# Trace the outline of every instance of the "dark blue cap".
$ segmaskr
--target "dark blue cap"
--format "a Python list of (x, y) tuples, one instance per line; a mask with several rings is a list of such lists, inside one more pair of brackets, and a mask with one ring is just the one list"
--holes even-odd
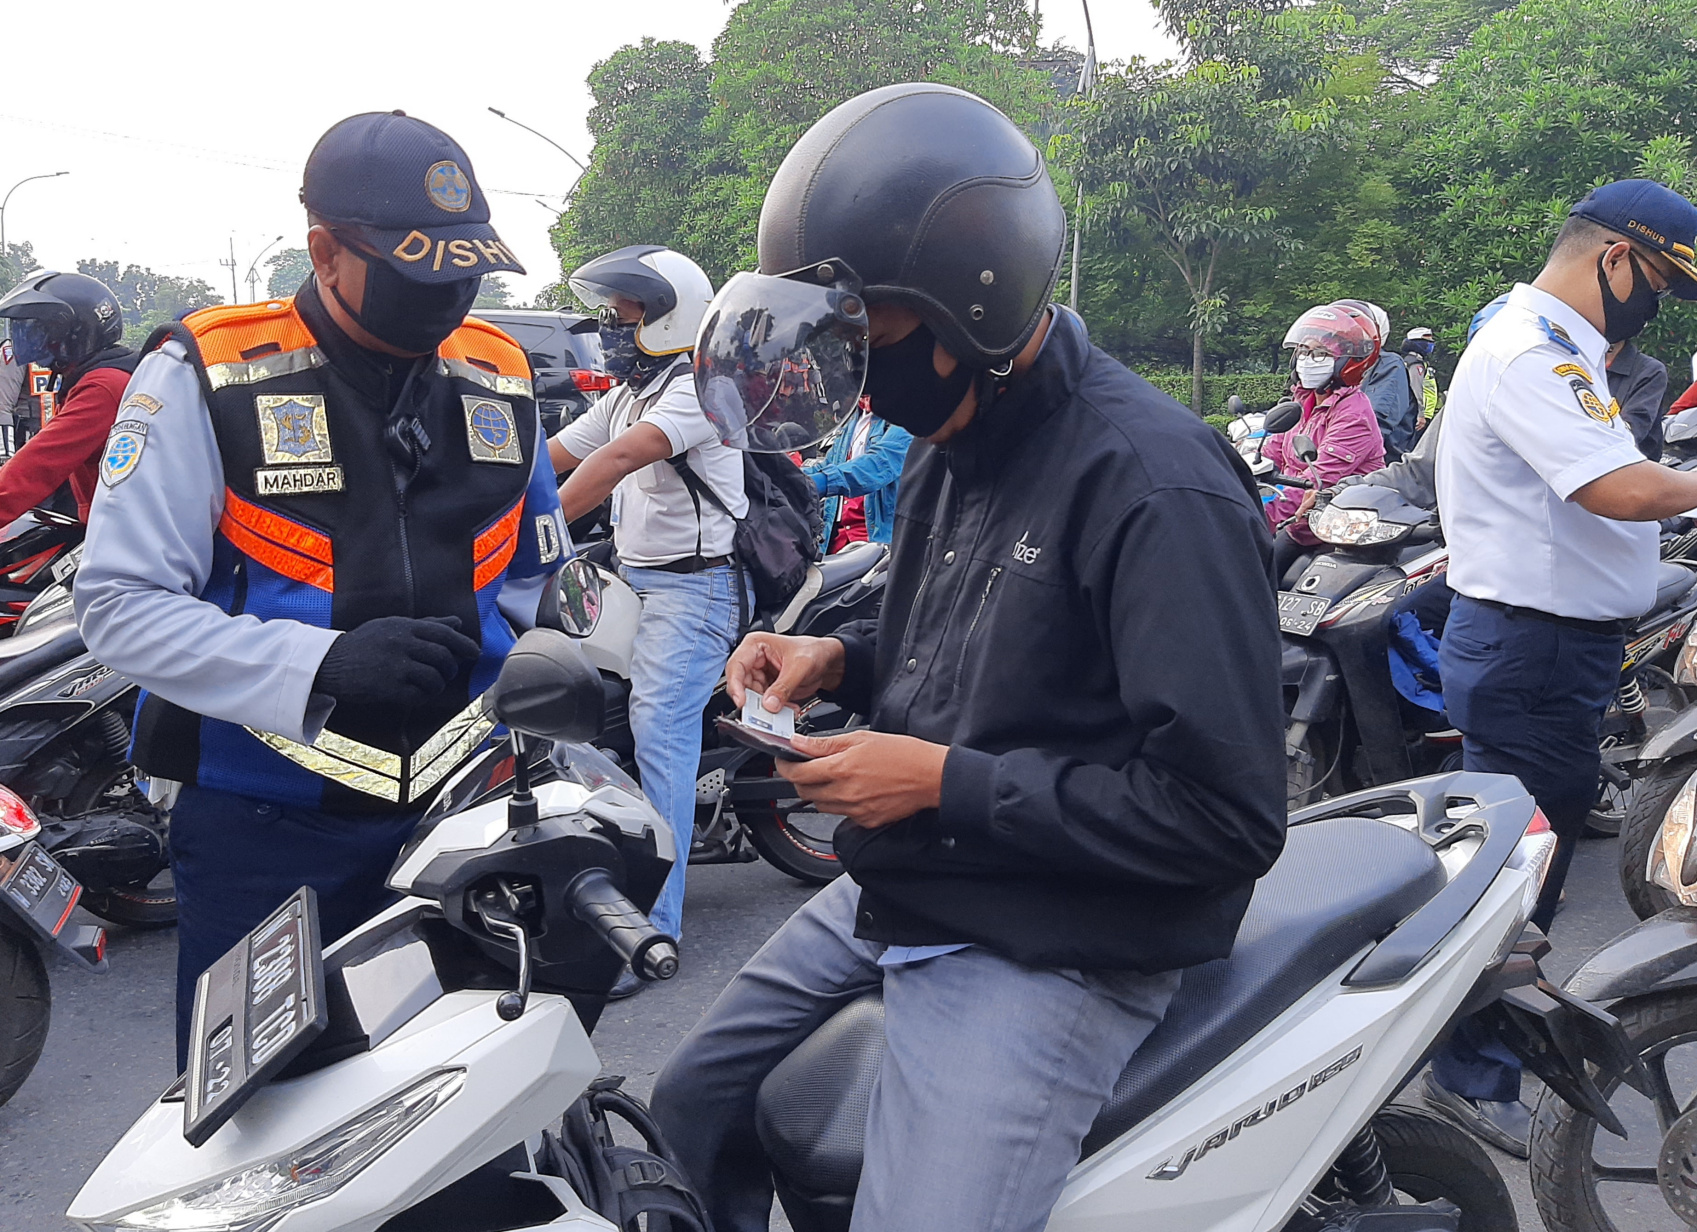
[(1697, 206), (1675, 191), (1655, 181), (1646, 179), (1631, 179), (1600, 186), (1571, 208), (1570, 215), (1583, 217), (1646, 248), (1664, 254), (1678, 271), (1670, 285), (1671, 293), (1684, 300), (1697, 300)]
[(489, 223), (490, 209), (464, 150), (446, 133), (401, 111), (357, 114), (336, 124), (321, 137), (307, 160), (300, 199), (311, 213), (351, 231), (405, 277), (421, 283), (441, 283), (496, 272), (526, 272)]

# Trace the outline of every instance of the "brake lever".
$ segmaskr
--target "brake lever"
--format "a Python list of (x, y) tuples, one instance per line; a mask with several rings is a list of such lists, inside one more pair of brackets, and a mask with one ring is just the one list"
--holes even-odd
[[(514, 942), (518, 952), (518, 989), (501, 993), (496, 1002), (497, 1013), (503, 1021), (515, 1021), (525, 1013), (532, 982), (532, 973), (528, 933), (517, 916), (522, 907), (519, 897), (503, 879), (498, 885), (506, 904), (499, 903), (492, 891), (485, 891), (473, 898), (473, 908), (487, 929)], [(503, 918), (500, 908), (504, 905), (514, 912), (513, 918)]]

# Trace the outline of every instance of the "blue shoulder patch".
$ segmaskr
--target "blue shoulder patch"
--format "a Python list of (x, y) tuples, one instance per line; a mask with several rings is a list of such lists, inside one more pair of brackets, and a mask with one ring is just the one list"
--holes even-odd
[(1540, 315), (1537, 320), (1549, 339), (1570, 353), (1576, 355), (1581, 354), (1580, 349), (1563, 327)]

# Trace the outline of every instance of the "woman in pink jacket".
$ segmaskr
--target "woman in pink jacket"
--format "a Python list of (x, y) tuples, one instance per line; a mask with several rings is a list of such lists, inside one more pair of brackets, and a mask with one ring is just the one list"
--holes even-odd
[[(1292, 396), (1303, 406), (1302, 418), (1290, 432), (1269, 438), (1262, 452), (1280, 472), (1311, 480), (1317, 489), (1329, 486), (1346, 476), (1369, 473), (1385, 465), (1384, 443), (1371, 403), (1359, 385), (1377, 361), (1380, 349), (1375, 323), (1338, 304), (1309, 309), (1290, 327), (1283, 346), (1294, 351)], [(1292, 564), (1317, 542), (1299, 511), (1308, 490), (1289, 487), (1264, 508), (1276, 533), (1274, 556), (1276, 575), (1281, 579)], [(1298, 433), (1309, 437), (1319, 452), (1313, 463), (1298, 458), (1293, 441)]]

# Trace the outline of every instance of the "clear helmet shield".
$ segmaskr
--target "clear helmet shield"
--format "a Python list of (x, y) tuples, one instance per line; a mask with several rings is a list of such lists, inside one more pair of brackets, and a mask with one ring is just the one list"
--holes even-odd
[(866, 309), (859, 293), (836, 286), (819, 286), (781, 276), (738, 273), (722, 288), (708, 309), (694, 356), (695, 379), (701, 407), (725, 444), (747, 452), (789, 452), (809, 447), (825, 439), (857, 406), (865, 380), (869, 348)]

